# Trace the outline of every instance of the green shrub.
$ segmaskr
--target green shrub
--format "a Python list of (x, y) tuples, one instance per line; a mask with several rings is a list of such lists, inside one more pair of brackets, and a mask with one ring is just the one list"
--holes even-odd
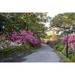
[(75, 54), (72, 54), (70, 59), (71, 59), (72, 62), (75, 62)]
[(59, 43), (60, 44), (55, 44), (54, 47), (56, 50), (61, 51), (64, 49), (64, 45)]
[(75, 62), (75, 53), (69, 54), (69, 57), (68, 58), (73, 62)]
[(24, 45), (17, 46), (13, 46), (6, 48), (5, 48), (1, 50), (0, 51), (0, 58), (11, 56), (15, 54), (22, 53), (23, 52), (27, 53), (32, 51), (31, 50), (33, 47), (29, 44), (22, 44)]

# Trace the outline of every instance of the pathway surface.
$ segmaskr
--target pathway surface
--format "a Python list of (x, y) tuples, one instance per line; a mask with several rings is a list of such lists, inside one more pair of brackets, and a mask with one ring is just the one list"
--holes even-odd
[(31, 54), (26, 56), (24, 53), (24, 55), (22, 54), (21, 56), (21, 54), (17, 56), (11, 57), (9, 59), (5, 59), (1, 61), (12, 62), (59, 62), (61, 60), (59, 56), (55, 53), (54, 49), (53, 49), (49, 46), (45, 44), (42, 44), (42, 47), (38, 49), (34, 52)]
[(42, 47), (35, 52), (25, 57), (23, 57), (23, 60), (26, 62), (59, 62), (60, 61), (60, 57), (56, 54), (52, 48), (45, 44), (42, 44)]

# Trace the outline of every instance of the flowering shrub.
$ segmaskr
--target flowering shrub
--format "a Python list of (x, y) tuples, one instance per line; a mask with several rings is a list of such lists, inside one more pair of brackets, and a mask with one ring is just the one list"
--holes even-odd
[(20, 32), (13, 31), (11, 34), (10, 32), (9, 39), (10, 40), (14, 42), (21, 43), (23, 44), (24, 43), (29, 43), (33, 45), (37, 45), (41, 43), (40, 42), (38, 38), (33, 35), (34, 33), (30, 31), (20, 30)]
[(75, 48), (75, 33), (71, 34), (68, 34), (68, 37), (66, 34), (63, 39), (63, 43), (66, 44), (68, 40), (68, 44), (71, 48)]
[(0, 50), (5, 48), (9, 47), (10, 43), (10, 41), (6, 40), (1, 40), (0, 43)]

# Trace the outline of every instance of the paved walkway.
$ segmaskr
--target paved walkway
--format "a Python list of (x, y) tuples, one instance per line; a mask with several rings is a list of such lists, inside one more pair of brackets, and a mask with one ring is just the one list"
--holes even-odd
[(9, 59), (5, 59), (1, 61), (12, 62), (59, 62), (60, 60), (59, 56), (58, 56), (52, 48), (45, 44), (42, 44), (42, 46), (39, 50), (38, 48), (37, 51), (31, 54), (26, 56), (27, 55), (23, 54), (21, 56), (21, 54), (17, 56), (11, 57)]
[(23, 57), (23, 61), (28, 62), (59, 62), (60, 60), (59, 56), (56, 54), (52, 48), (45, 44), (42, 44), (42, 47), (35, 52), (25, 57)]

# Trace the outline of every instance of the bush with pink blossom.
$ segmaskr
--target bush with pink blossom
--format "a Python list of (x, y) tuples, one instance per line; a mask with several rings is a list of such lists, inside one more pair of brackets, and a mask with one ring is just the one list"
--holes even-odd
[(75, 48), (75, 33), (71, 34), (69, 34), (64, 36), (63, 41), (64, 44), (67, 44), (68, 41), (68, 46), (72, 48)]
[(40, 39), (39, 41), (38, 37), (34, 36), (34, 33), (30, 31), (22, 30), (19, 31), (21, 32), (17, 32), (15, 31), (11, 32), (8, 38), (10, 39), (8, 40), (15, 42), (24, 44), (22, 43), (29, 43), (33, 45), (33, 46), (41, 44), (40, 43)]

